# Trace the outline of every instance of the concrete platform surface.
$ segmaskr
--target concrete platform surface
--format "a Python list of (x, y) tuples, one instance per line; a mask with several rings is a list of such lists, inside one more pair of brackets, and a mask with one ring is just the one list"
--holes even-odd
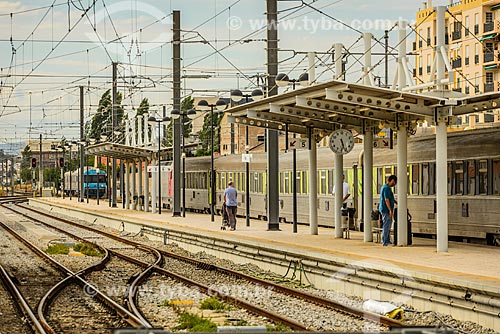
[(236, 231), (221, 231), (221, 216), (215, 216), (215, 222), (210, 222), (210, 215), (187, 212), (185, 218), (172, 216), (170, 211), (164, 210), (162, 214), (122, 209), (120, 202), (118, 208), (109, 207), (108, 202), (103, 200), (97, 205), (94, 199), (80, 204), (74, 196), (71, 201), (67, 198), (39, 198), (34, 200), (57, 205), (108, 215), (120, 219), (139, 221), (143, 224), (149, 224), (157, 226), (189, 231), (195, 233), (212, 235), (241, 242), (271, 246), (301, 254), (324, 258), (345, 259), (351, 261), (363, 261), (385, 263), (401, 270), (416, 273), (421, 277), (440, 277), (448, 282), (454, 280), (462, 282), (471, 282), (477, 287), (484, 286), (500, 292), (500, 248), (462, 243), (450, 242), (448, 253), (436, 253), (436, 241), (430, 239), (414, 238), (412, 247), (384, 247), (380, 244), (363, 242), (363, 233), (351, 231), (349, 239), (338, 239), (334, 237), (334, 230), (327, 228), (319, 228), (319, 235), (311, 235), (308, 226), (299, 225), (297, 234), (292, 233), (292, 224), (280, 224), (281, 231), (267, 231), (267, 223), (259, 220), (251, 220), (249, 227), (245, 226), (245, 217), (239, 217)]

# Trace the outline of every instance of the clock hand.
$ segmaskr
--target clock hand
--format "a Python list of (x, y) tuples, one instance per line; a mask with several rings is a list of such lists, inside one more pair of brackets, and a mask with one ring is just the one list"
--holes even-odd
[(346, 150), (345, 143), (344, 145), (343, 139), (340, 139), (342, 146), (343, 150)]

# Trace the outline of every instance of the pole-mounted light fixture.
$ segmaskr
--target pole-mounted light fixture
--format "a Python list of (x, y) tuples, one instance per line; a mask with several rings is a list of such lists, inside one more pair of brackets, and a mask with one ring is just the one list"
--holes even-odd
[(211, 146), (211, 160), (210, 181), (210, 185), (211, 189), (210, 193), (211, 215), (211, 222), (215, 221), (214, 211), (215, 212), (215, 185), (214, 154), (214, 142), (213, 115), (214, 107), (219, 111), (224, 111), (227, 106), (227, 102), (219, 98), (215, 104), (210, 104), (205, 100), (200, 100), (197, 106), (199, 111), (210, 111), (210, 124)]

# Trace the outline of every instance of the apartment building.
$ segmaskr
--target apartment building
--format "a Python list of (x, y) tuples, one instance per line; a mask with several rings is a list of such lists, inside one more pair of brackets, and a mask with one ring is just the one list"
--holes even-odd
[[(500, 0), (463, 0), (461, 1), (450, 1), (446, 15), (446, 41), (450, 63), (455, 72), (454, 81), (451, 88), (457, 92), (472, 95), (500, 90), (500, 52), (499, 48), (500, 34)], [(423, 7), (416, 13), (416, 40), (413, 44), (413, 51), (416, 57), (414, 75), (417, 84), (433, 81), (430, 77), (434, 60), (434, 48), (436, 44), (436, 15), (433, 11), (433, 4), (430, 0), (423, 3)], [(492, 112), (479, 112), (473, 115), (460, 117), (457, 124), (464, 128), (475, 128), (489, 126), (493, 123), (499, 122), (499, 110)]]

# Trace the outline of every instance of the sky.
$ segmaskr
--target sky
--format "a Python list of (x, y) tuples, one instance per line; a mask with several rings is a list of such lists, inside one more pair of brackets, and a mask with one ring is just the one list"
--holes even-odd
[[(228, 97), (231, 89), (251, 90), (259, 84), (258, 79), (266, 70), (265, 29), (261, 29), (265, 23), (266, 2), (262, 0), (73, 0), (68, 4), (68, 0), (0, 0), (0, 143), (8, 144), (39, 137), (40, 133), (47, 139), (75, 139), (79, 137), (79, 86), (84, 86), (85, 119), (89, 120), (95, 112), (101, 95), (111, 87), (111, 62), (118, 62), (118, 88), (124, 96), (123, 104), (128, 117), (135, 115), (135, 110), (143, 98), (149, 98), (152, 114), (166, 105), (171, 110), (172, 67), (172, 10), (181, 10), (182, 48), (182, 95)], [(380, 41), (385, 29), (391, 29), (398, 18), (414, 22), (416, 12), (422, 5), (421, 1), (405, 0), (303, 0), (313, 7), (301, 6), (302, 1), (279, 1), (279, 72), (288, 73), (291, 79), (308, 70), (307, 52), (317, 51), (315, 67), (318, 82), (330, 80), (333, 76), (331, 55), (327, 54), (335, 42), (343, 43), (352, 53), (363, 53), (363, 44), (359, 33), (370, 32)], [(352, 54), (347, 60), (347, 80), (358, 81), (362, 64)], [(393, 29), (390, 33), (390, 45), (397, 45), (397, 32)], [(380, 66), (373, 70), (375, 75), (383, 76), (384, 68)], [(375, 42), (374, 52), (383, 52), (382, 45)], [(409, 30), (408, 46), (415, 39)], [(374, 57), (373, 64), (377, 63), (381, 57)], [(395, 61), (391, 58), (391, 73)]]

